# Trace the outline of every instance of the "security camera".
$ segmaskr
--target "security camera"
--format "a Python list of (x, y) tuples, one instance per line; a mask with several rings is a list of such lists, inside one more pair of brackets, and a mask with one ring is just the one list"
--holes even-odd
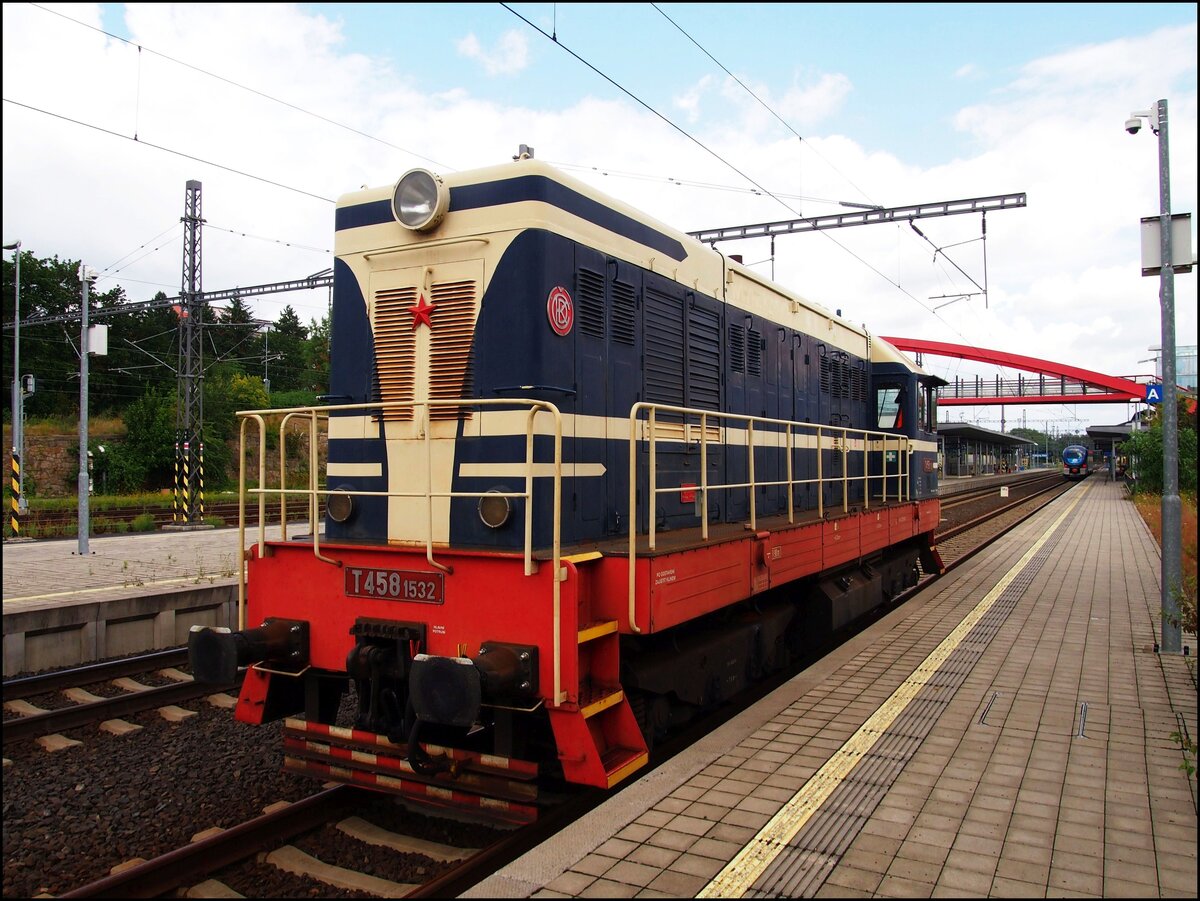
[(1126, 131), (1131, 135), (1136, 134), (1141, 130), (1142, 123), (1140, 118), (1131, 118), (1126, 120), (1125, 127)]

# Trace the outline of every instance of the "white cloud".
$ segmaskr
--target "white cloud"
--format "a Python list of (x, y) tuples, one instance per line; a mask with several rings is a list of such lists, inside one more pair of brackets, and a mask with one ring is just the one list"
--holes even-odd
[(525, 69), (528, 64), (528, 43), (525, 34), (514, 30), (510, 30), (502, 34), (493, 50), (486, 51), (472, 32), (457, 42), (456, 47), (459, 54), (466, 57), (480, 62), (489, 76), (502, 75), (513, 75)]
[(822, 73), (815, 84), (801, 85), (794, 82), (779, 100), (779, 112), (785, 120), (804, 126), (811, 125), (825, 120), (838, 111), (853, 88), (850, 79), (841, 73)]
[(689, 123), (699, 121), (700, 113), (700, 104), (702, 96), (710, 90), (715, 81), (714, 77), (710, 75), (705, 75), (683, 93), (673, 98), (673, 103), (675, 107), (683, 111)]

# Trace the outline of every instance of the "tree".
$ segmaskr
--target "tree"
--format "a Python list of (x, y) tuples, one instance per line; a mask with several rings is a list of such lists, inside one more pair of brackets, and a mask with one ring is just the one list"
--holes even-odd
[[(218, 364), (206, 377), (204, 389), (205, 417), (204, 425), (205, 471), (205, 483), (210, 489), (223, 487), (229, 483), (236, 474), (230, 471), (234, 460), (229, 443), (237, 444), (241, 422), (235, 414), (240, 410), (266, 409), (270, 405), (266, 392), (260, 378), (241, 372), (234, 364)], [(257, 430), (251, 426), (248, 440), (257, 440)]]
[(124, 416), (127, 432), (125, 439), (107, 450), (105, 464), (107, 468), (109, 490), (120, 493), (168, 487), (174, 484), (175, 448), (175, 397), (173, 392), (149, 390), (125, 409)]
[(316, 319), (310, 320), (309, 337), (305, 347), (305, 360), (310, 390), (320, 394), (328, 392), (330, 365), (330, 318), (327, 313), (319, 323)]
[(289, 304), (284, 309), (272, 327), (270, 345), (273, 359), (277, 353), (280, 358), (271, 368), (272, 391), (289, 391), (303, 389), (307, 383), (304, 352), (305, 344), (308, 339), (308, 331), (301, 323), (294, 309)]
[(213, 311), (213, 319), (205, 319), (205, 329), (209, 337), (206, 353), (211, 353), (211, 362), (229, 362), (235, 364), (241, 371), (248, 372), (261, 357), (261, 342), (257, 338), (259, 323), (249, 305), (239, 296), (235, 296), (226, 309)]
[[(1161, 411), (1157, 409), (1149, 427), (1133, 433), (1121, 446), (1120, 452), (1136, 459), (1136, 463), (1131, 465), (1137, 476), (1133, 486), (1134, 491), (1161, 495), (1164, 487), (1163, 454), (1163, 429)], [(1180, 491), (1195, 495), (1197, 488), (1197, 419), (1195, 401), (1181, 396), (1178, 400), (1178, 481)]]

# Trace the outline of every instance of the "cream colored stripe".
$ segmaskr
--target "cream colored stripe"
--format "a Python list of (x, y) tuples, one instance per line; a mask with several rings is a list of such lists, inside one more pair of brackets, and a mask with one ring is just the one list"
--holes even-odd
[(893, 722), (986, 613), (1014, 579), (1028, 564), (1085, 495), (1086, 490), (1077, 496), (1018, 561), (943, 641), (857, 731), (732, 860), (697, 894), (697, 898), (715, 897), (740, 898), (755, 882), (828, 797), (841, 783), (861, 758), (868, 753)]
[(382, 473), (382, 466), (381, 462), (367, 463), (340, 463), (334, 462), (327, 465), (327, 476), (364, 477), (380, 477)]
[[(512, 463), (461, 463), (459, 469), (459, 474), (461, 478), (482, 477), (521, 479), (525, 478), (527, 469), (524, 462)], [(562, 474), (563, 478), (603, 476), (607, 468), (601, 463), (562, 463)], [(555, 472), (553, 463), (535, 463), (532, 468), (534, 477), (552, 477)]]

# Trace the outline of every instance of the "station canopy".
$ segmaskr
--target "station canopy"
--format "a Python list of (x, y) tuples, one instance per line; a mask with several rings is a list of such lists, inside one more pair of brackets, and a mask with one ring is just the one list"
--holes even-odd
[(1036, 442), (1013, 435), (986, 429), (966, 422), (945, 422), (938, 424), (938, 434), (945, 439), (956, 439), (973, 441), (982, 445), (990, 444), (1002, 447), (1014, 447), (1022, 445), (1036, 446)]

